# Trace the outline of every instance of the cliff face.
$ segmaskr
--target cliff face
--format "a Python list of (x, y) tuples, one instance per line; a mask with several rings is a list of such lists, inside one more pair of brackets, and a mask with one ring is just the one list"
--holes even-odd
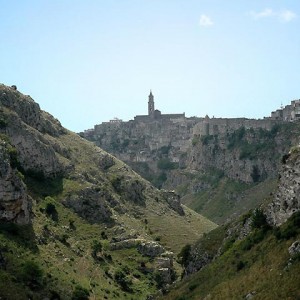
[(281, 156), (288, 151), (290, 147), (298, 138), (296, 133), (288, 132), (289, 128), (294, 125), (288, 124), (275, 125), (269, 130), (260, 128), (256, 129), (252, 128), (248, 129), (242, 127), (233, 132), (216, 135), (208, 135), (199, 137), (195, 136), (188, 155), (188, 168), (193, 170), (204, 171), (213, 168), (223, 171), (226, 176), (232, 179), (248, 183), (263, 181), (267, 178), (275, 178), (279, 169)]
[(172, 181), (176, 180), (172, 174), (172, 180), (168, 181), (171, 170), (179, 168), (183, 170), (205, 172), (211, 169), (216, 169), (221, 171), (229, 178), (247, 183), (257, 182), (276, 177), (278, 170), (280, 158), (296, 140), (296, 136), (286, 130), (291, 124), (269, 119), (260, 120), (238, 119), (180, 118), (182, 119), (156, 120), (146, 122), (136, 121), (97, 124), (94, 129), (85, 132), (81, 135), (101, 147), (113, 154), (133, 167), (141, 174), (154, 183), (158, 177), (165, 177), (158, 182), (163, 186), (166, 179), (168, 188), (172, 188)]
[(95, 126), (93, 130), (85, 131), (82, 136), (92, 141), (128, 164), (138, 173), (157, 187), (177, 191), (181, 196), (184, 204), (220, 224), (232, 219), (250, 209), (254, 208), (260, 203), (273, 191), (280, 166), (281, 157), (288, 152), (291, 146), (299, 142), (299, 122), (286, 122), (269, 119), (255, 120), (242, 118), (232, 119), (211, 118), (206, 117), (205, 119), (196, 118), (166, 119), (156, 120), (103, 123)]
[(40, 110), (39, 105), (28, 96), (23, 95), (14, 89), (1, 85), (0, 88), (0, 98), (2, 121), (3, 124), (0, 132), (8, 136), (11, 143), (17, 150), (19, 163), (26, 172), (34, 172), (37, 174), (41, 174), (46, 177), (54, 177), (65, 172), (67, 168), (71, 166), (67, 158), (67, 150), (54, 138), (66, 133), (58, 121), (48, 114)]
[(31, 204), (31, 198), (28, 196), (26, 187), (22, 180), (21, 176), (17, 169), (12, 167), (11, 163), (11, 159), (8, 148), (12, 147), (8, 143), (0, 138), (0, 221), (11, 222), (22, 224), (27, 224), (30, 222)]
[(283, 157), (282, 162), (282, 166), (280, 174), (280, 178), (277, 191), (272, 202), (266, 210), (266, 214), (269, 222), (274, 225), (278, 226), (282, 224), (292, 215), (300, 210), (300, 150), (299, 146), (294, 146), (288, 154)]

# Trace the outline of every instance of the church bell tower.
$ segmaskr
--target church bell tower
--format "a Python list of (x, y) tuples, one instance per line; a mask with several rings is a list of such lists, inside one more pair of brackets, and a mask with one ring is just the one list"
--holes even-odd
[(148, 114), (149, 116), (153, 116), (155, 108), (154, 105), (154, 97), (151, 90), (150, 91), (148, 105)]

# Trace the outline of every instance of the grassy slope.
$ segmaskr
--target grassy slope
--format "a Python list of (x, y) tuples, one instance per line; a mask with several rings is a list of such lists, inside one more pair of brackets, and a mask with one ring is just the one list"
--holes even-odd
[[(52, 296), (50, 292), (59, 294), (62, 299), (70, 299), (75, 288), (78, 285), (89, 290), (91, 299), (145, 299), (148, 294), (154, 293), (157, 289), (153, 274), (148, 272), (153, 268), (153, 261), (146, 257), (142, 257), (135, 248), (111, 251), (109, 247), (109, 240), (115, 236), (114, 228), (107, 228), (106, 224), (90, 224), (60, 203), (67, 194), (76, 192), (93, 184), (84, 179), (85, 177), (94, 178), (113, 193), (114, 192), (109, 180), (112, 176), (124, 174), (125, 167), (126, 176), (143, 180), (119, 161), (104, 174), (95, 164), (102, 150), (72, 133), (68, 133), (59, 137), (56, 142), (69, 150), (70, 159), (76, 166), (70, 177), (56, 180), (38, 181), (32, 178), (26, 178), (26, 182), (34, 199), (33, 207), (34, 217), (31, 226), (4, 229), (0, 229), (0, 250), (5, 260), (5, 267), (0, 266), (0, 296), (9, 299), (39, 299)], [(188, 242), (194, 242), (204, 233), (216, 227), (214, 223), (187, 209), (187, 214), (183, 217), (178, 216), (162, 199), (154, 200), (160, 194), (146, 182), (146, 205), (139, 205), (119, 199), (128, 211), (124, 214), (113, 211), (116, 222), (127, 231), (134, 230), (138, 232), (141, 237), (150, 240), (160, 237), (162, 243), (168, 249), (176, 253)], [(40, 283), (31, 287), (23, 273), (25, 261), (35, 261), (44, 274), (36, 280)], [(130, 284), (131, 291), (124, 291), (113, 277), (118, 269), (126, 270), (127, 276), (133, 284)], [(58, 220), (54, 221), (44, 213), (47, 203), (53, 203), (57, 209)], [(100, 242), (103, 248), (99, 255), (101, 260), (96, 260), (91, 256), (93, 240)], [(108, 240), (101, 238), (101, 231), (108, 236)], [(146, 269), (140, 269), (141, 262), (146, 263)], [(71, 219), (75, 227), (70, 226)]]
[[(275, 235), (275, 231), (270, 230), (264, 235), (262, 240), (251, 244), (250, 250), (248, 242), (251, 238), (260, 236), (260, 231), (255, 231), (247, 238), (241, 241), (237, 241), (223, 254), (211, 263), (198, 272), (192, 275), (181, 282), (167, 295), (163, 299), (177, 300), (198, 299), (242, 299), (251, 292), (255, 294), (255, 299), (300, 299), (300, 256), (298, 255), (291, 260), (288, 252), (288, 248), (294, 241), (299, 240), (300, 236), (299, 219), (298, 224), (294, 226), (296, 233), (291, 237), (284, 239), (278, 239)], [(283, 233), (291, 222), (289, 220), (288, 223), (282, 226), (280, 230)]]
[(258, 184), (248, 184), (234, 181), (226, 177), (223, 177), (210, 188), (204, 191), (194, 194), (189, 194), (183, 197), (183, 203), (192, 209), (211, 220), (219, 224), (223, 223), (230, 219), (234, 218), (256, 207), (263, 202), (263, 199), (267, 197), (275, 188), (278, 181), (274, 179), (266, 180)]

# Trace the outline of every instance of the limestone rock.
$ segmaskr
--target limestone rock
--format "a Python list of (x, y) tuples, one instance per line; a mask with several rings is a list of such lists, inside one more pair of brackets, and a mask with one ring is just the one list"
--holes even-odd
[(300, 252), (300, 241), (299, 240), (295, 241), (288, 249), (288, 253), (289, 251), (290, 256), (292, 256), (292, 257), (299, 254)]
[(39, 105), (29, 96), (23, 95), (14, 88), (7, 87), (1, 84), (0, 87), (0, 104), (8, 108), (16, 113), (24, 123), (34, 128), (40, 132), (45, 133), (53, 136), (57, 136), (66, 132), (66, 130), (61, 126), (60, 122), (49, 114), (45, 112), (41, 111)]
[(66, 131), (57, 120), (47, 113), (41, 110), (38, 104), (33, 101), (29, 96), (25, 96), (13, 89), (0, 84), (0, 93), (1, 117), (5, 118), (5, 123), (1, 127), (1, 132), (5, 134), (9, 139), (10, 143), (17, 149), (18, 160), (23, 170), (36, 176), (51, 177), (56, 177), (66, 173), (72, 169), (72, 165), (68, 159), (68, 150), (54, 138), (58, 136), (66, 133)]
[(0, 221), (11, 222), (22, 224), (26, 224), (30, 223), (31, 203), (31, 199), (27, 193), (26, 187), (19, 175), (17, 170), (12, 168), (9, 161), (9, 157), (6, 146), (5, 142), (0, 140), (0, 207)]
[(108, 200), (107, 198), (111, 197), (110, 194), (103, 191), (97, 191), (91, 188), (87, 188), (82, 190), (81, 190), (76, 194), (72, 194), (67, 197), (63, 202), (64, 205), (74, 210), (79, 215), (87, 220), (92, 223), (103, 222), (113, 223), (112, 214), (111, 210), (106, 203)]
[(120, 242), (126, 240), (132, 239), (136, 239), (138, 237), (138, 233), (134, 230), (129, 230), (131, 231), (127, 232), (124, 230), (124, 232), (122, 234), (115, 236), (112, 238), (112, 242)]
[(255, 298), (256, 292), (254, 291), (249, 293), (245, 296), (245, 300), (246, 298), (247, 300)]
[(170, 207), (180, 215), (184, 215), (184, 211), (181, 205), (180, 200), (180, 196), (173, 191), (170, 191), (162, 190), (163, 196), (165, 200), (166, 200)]
[(145, 187), (142, 181), (136, 180), (125, 180), (123, 184), (122, 185), (122, 191), (124, 194), (125, 199), (126, 199), (133, 202), (138, 204), (142, 204), (144, 202), (145, 198), (144, 194), (143, 193), (145, 189)]
[(158, 268), (169, 268), (169, 269), (173, 267), (173, 259), (168, 257), (157, 257), (155, 260), (155, 264), (156, 264)]
[(99, 165), (101, 169), (105, 171), (106, 170), (113, 166), (115, 163), (114, 158), (110, 155), (108, 154), (104, 154), (106, 155), (103, 155), (99, 161)]
[(268, 222), (274, 225), (278, 226), (282, 224), (292, 215), (296, 212), (300, 211), (300, 147), (298, 146), (292, 149), (292, 151), (284, 160), (280, 174), (280, 180), (278, 185), (278, 189), (273, 201), (266, 210)]
[(142, 242), (138, 247), (138, 251), (145, 256), (156, 257), (160, 255), (165, 252), (165, 250), (163, 246), (162, 247), (159, 243), (152, 241), (148, 241), (150, 242)]
[(172, 276), (171, 269), (169, 268), (160, 268), (157, 270), (161, 277), (162, 282), (165, 284), (171, 283), (172, 281)]
[(126, 249), (139, 247), (139, 244), (147, 242), (143, 239), (136, 238), (138, 239), (129, 239), (117, 242), (112, 242), (110, 245), (110, 249), (113, 250)]

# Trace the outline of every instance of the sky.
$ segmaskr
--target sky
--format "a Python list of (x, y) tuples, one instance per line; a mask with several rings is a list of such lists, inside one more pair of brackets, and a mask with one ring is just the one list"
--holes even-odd
[(193, 116), (262, 118), (280, 107), (300, 98), (300, 0), (105, 0), (0, 0), (0, 83), (17, 86), (19, 91), (30, 96), (44, 109), (60, 120), (63, 126), (77, 133), (116, 117), (125, 121), (133, 119), (135, 115), (146, 114), (149, 91), (154, 92), (155, 108), (164, 113), (185, 113), (188, 117)]

